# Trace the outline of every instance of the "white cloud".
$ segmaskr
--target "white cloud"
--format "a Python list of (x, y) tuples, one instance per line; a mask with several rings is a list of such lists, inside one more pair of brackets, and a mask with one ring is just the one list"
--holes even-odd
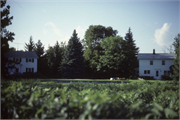
[(85, 34), (85, 29), (81, 28), (83, 27), (78, 26), (76, 29), (77, 34), (78, 32), (78, 37), (81, 39), (83, 39)]
[(50, 22), (48, 22), (44, 25), (45, 27), (43, 30), (44, 34), (55, 34), (59, 36), (61, 36), (62, 35), (60, 29), (58, 28), (57, 27), (54, 23)]
[(157, 29), (155, 30), (154, 37), (155, 37), (155, 41), (159, 46), (164, 47), (162, 46), (167, 46), (168, 44), (168, 46), (172, 43), (172, 39), (170, 31), (170, 28), (172, 24), (170, 23), (164, 23), (162, 27), (163, 28)]

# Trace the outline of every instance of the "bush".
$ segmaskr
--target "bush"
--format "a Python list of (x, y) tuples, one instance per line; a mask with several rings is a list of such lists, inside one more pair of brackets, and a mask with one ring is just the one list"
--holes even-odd
[(142, 78), (146, 80), (154, 80), (154, 77), (152, 76), (140, 76), (140, 78)]
[(161, 78), (163, 80), (172, 80), (172, 78), (168, 76), (164, 75), (162, 75)]

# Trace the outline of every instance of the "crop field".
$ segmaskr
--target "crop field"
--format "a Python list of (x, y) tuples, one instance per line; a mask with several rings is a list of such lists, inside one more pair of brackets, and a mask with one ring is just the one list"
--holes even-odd
[(1, 119), (6, 119), (4, 118), (13, 119), (11, 118), (18, 119), (78, 119), (179, 119), (179, 83), (171, 82), (152, 82), (146, 81), (136, 82), (132, 82), (124, 84), (106, 83), (108, 84), (86, 83), (74, 83), (64, 84), (53, 82), (48, 82), (44, 83), (39, 80), (6, 81), (2, 79), (1, 84)]

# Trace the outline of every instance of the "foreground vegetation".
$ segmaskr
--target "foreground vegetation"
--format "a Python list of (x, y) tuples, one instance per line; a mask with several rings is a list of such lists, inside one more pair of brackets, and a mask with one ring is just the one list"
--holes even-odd
[(110, 119), (108, 118), (115, 119), (175, 119), (179, 119), (179, 84), (172, 82), (150, 82), (146, 81), (138, 82), (132, 82), (124, 84), (117, 84), (111, 83), (107, 84), (87, 83), (76, 83), (64, 84), (53, 82), (55, 83), (44, 84), (40, 82), (33, 80), (26, 80), (22, 81), (2, 81), (1, 86), (1, 118), (6, 118), (13, 119), (11, 118), (36, 119), (43, 119), (45, 118), (50, 119), (54, 118), (69, 119)]

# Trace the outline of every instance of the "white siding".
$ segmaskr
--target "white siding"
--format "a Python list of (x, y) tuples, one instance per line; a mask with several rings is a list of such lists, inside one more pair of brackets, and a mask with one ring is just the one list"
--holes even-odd
[[(165, 69), (167, 71), (169, 71), (169, 68), (172, 64), (173, 66), (173, 60), (165, 60), (165, 65), (162, 65), (162, 60), (153, 60), (153, 65), (150, 65), (150, 60), (139, 60), (139, 76), (154, 76), (155, 79), (161, 79), (161, 75), (165, 75), (164, 74)], [(150, 70), (150, 74), (144, 74), (144, 70)], [(157, 75), (156, 77), (156, 71), (160, 72), (159, 73), (158, 77)]]
[[(37, 72), (37, 58), (34, 58), (34, 62), (26, 62), (26, 58), (21, 58), (21, 63), (18, 65), (16, 65), (16, 68), (18, 68), (18, 72), (22, 73), (26, 72), (26, 68), (34, 68), (34, 73)], [(17, 70), (15, 69), (8, 69), (8, 72), (14, 72)], [(10, 58), (8, 59), (12, 59), (14, 58)], [(31, 59), (33, 58), (29, 58), (27, 59)]]

